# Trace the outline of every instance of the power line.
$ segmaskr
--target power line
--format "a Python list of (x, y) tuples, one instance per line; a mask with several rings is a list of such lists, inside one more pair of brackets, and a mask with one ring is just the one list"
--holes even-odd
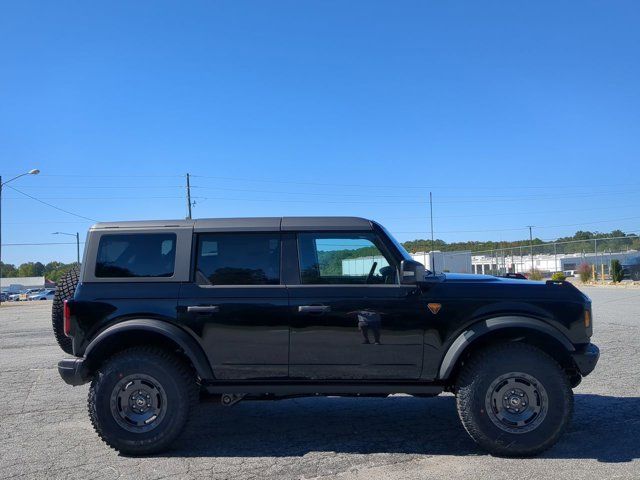
[[(539, 226), (534, 227), (538, 229), (544, 229), (566, 227), (574, 227), (595, 224), (615, 222), (629, 220), (633, 220), (640, 219), (640, 216), (636, 216), (632, 217), (629, 217), (597, 221), (589, 222), (585, 222), (570, 224)], [(435, 233), (478, 233), (491, 232), (514, 231), (519, 231), (528, 229), (530, 227), (526, 226), (526, 227), (491, 229), (469, 230), (458, 230), (438, 231)], [(419, 233), (424, 234), (424, 231), (395, 231), (395, 233)]]
[(82, 224), (93, 223), (93, 221), (48, 221), (33, 219), (32, 221), (24, 222), (3, 222), (3, 225), (31, 225), (38, 224), (36, 225), (45, 224), (57, 224), (55, 225), (64, 224)]
[[(59, 200), (127, 200), (136, 199), (140, 200), (147, 199), (183, 199), (183, 196), (113, 196), (91, 197), (87, 197), (75, 196), (73, 197), (40, 197), (40, 199)], [(3, 197), (6, 199), (19, 200), (24, 198), (18, 197)]]
[(153, 174), (130, 174), (110, 175), (98, 174), (94, 175), (88, 174), (62, 173), (64, 174), (50, 174), (40, 173), (39, 176), (42, 177), (60, 177), (65, 178), (69, 177), (82, 178), (182, 178), (184, 175), (176, 174), (159, 175)]
[[(178, 185), (74, 185), (74, 190), (79, 189), (137, 189), (135, 190), (144, 189), (184, 188), (184, 186)], [(39, 185), (35, 186), (30, 185), (20, 187), (22, 188), (29, 188), (41, 190), (50, 188), (51, 189), (69, 189), (69, 185)]]
[(38, 202), (45, 205), (73, 216), (94, 222), (98, 221), (97, 220), (77, 214), (61, 208), (41, 200), (28, 194), (21, 191), (12, 186), (7, 185), (7, 187), (17, 192)]
[[(456, 215), (438, 215), (438, 218), (462, 218), (485, 217), (506, 216), (515, 215), (522, 216), (527, 215), (550, 214), (581, 212), (585, 212), (585, 207), (577, 209), (571, 209), (547, 211), (540, 211), (522, 212), (518, 211), (510, 212), (482, 213), (484, 214)], [(624, 205), (619, 205), (604, 207), (589, 207), (589, 211), (596, 210), (607, 210), (614, 209), (618, 210), (622, 208), (637, 207), (637, 204), (628, 204)], [(401, 220), (419, 219), (422, 220), (425, 216), (403, 216), (401, 217), (385, 217), (390, 219)]]
[[(234, 177), (199, 175), (192, 174), (191, 176), (195, 178), (226, 180), (262, 183), (270, 183), (300, 185), (332, 186), (343, 187), (382, 188), (389, 188), (389, 184), (380, 185), (368, 184), (329, 183), (286, 180), (277, 180), (261, 179), (242, 177)], [(568, 187), (565, 185), (541, 185), (531, 186), (533, 185), (517, 186), (511, 185), (508, 187), (501, 187), (497, 186), (485, 187), (480, 187), (474, 186), (469, 188), (488, 190), (507, 189), (554, 189), (561, 188), (566, 190), (568, 188), (587, 188), (592, 189), (592, 187)], [(459, 190), (466, 187), (464, 185), (448, 186), (416, 185), (407, 185), (403, 184), (401, 188), (412, 188), (426, 190), (430, 189), (434, 190), (445, 189)], [(637, 187), (638, 183), (628, 183), (624, 184), (616, 184), (600, 185), (606, 187), (611, 187), (630, 186)]]
[[(252, 193), (264, 193), (278, 195), (324, 196), (333, 197), (355, 197), (378, 198), (397, 198), (412, 199), (418, 202), (423, 201), (424, 197), (419, 196), (388, 194), (350, 193), (316, 192), (299, 192), (253, 189), (243, 189), (214, 186), (191, 185), (191, 188), (203, 190), (228, 191)], [(505, 199), (509, 201), (525, 198), (543, 198), (540, 193), (533, 195), (488, 195), (474, 196), (465, 195), (447, 196), (439, 196), (439, 199), (455, 199), (455, 202), (443, 202), (439, 200), (437, 203), (462, 203), (468, 201), (473, 202), (496, 198)], [(614, 194), (618, 195), (627, 193), (636, 195), (640, 192), (636, 189), (627, 192), (621, 191), (607, 191), (567, 194), (554, 194), (545, 198), (580, 197), (586, 197), (607, 195), (608, 196)]]
[[(334, 204), (343, 204), (347, 203), (354, 204), (398, 204), (413, 205), (425, 203), (422, 199), (417, 197), (408, 197), (388, 195), (353, 195), (309, 193), (279, 192), (271, 191), (262, 193), (303, 195), (301, 196), (342, 197), (364, 197), (369, 200), (350, 201), (344, 200), (338, 201), (322, 200), (323, 203)], [(438, 200), (439, 205), (447, 204), (484, 203), (513, 203), (523, 199), (553, 199), (562, 198), (563, 196), (555, 195), (551, 196), (508, 197), (492, 198), (468, 197), (464, 200)], [(106, 200), (157, 199), (183, 199), (185, 196), (102, 196), (98, 197), (92, 196), (49, 196), (40, 198), (55, 200)], [(317, 204), (317, 200), (292, 199), (252, 198), (192, 196), (195, 200), (221, 200), (239, 202), (257, 202)], [(581, 195), (567, 195), (572, 198), (581, 197), (611, 196), (612, 192), (604, 192)], [(414, 198), (414, 200), (390, 201), (386, 198)], [(628, 192), (632, 195), (640, 194), (640, 192)], [(618, 205), (606, 208), (619, 209)], [(5, 197), (9, 199), (19, 199), (19, 197)], [(625, 195), (617, 191), (615, 195)], [(457, 197), (444, 197), (448, 199)], [(493, 216), (492, 213), (486, 216)], [(260, 193), (258, 190), (253, 192)]]
[[(6, 243), (1, 245), (2, 247), (9, 246), (42, 246), (63, 245), (75, 245), (78, 243), (74, 242), (42, 242), (40, 243), (36, 242), (32, 242), (30, 243)], [(84, 244), (86, 242), (80, 242), (80, 244)]]
[[(509, 201), (516, 200), (523, 198), (563, 198), (601, 196), (604, 195), (636, 194), (640, 193), (636, 188), (626, 192), (618, 190), (614, 191), (593, 191), (582, 193), (552, 194), (547, 194), (547, 197), (542, 197), (541, 194), (521, 195), (472, 195), (439, 196), (439, 199), (456, 199), (456, 202), (446, 202), (438, 201), (438, 203), (462, 203), (468, 201), (483, 201), (494, 198), (503, 198)], [(359, 197), (402, 198), (413, 199), (417, 201), (423, 200), (423, 196), (400, 195), (356, 193), (312, 192), (305, 191), (297, 192), (273, 190), (249, 189), (243, 189), (215, 186), (191, 185), (194, 189), (231, 191), (253, 193), (267, 193), (277, 195), (299, 195), (306, 196), (310, 195), (317, 196), (328, 196), (333, 197), (340, 196)]]
[[(253, 183), (281, 184), (294, 185), (349, 188), (355, 187), (362, 188), (389, 188), (389, 184), (319, 182), (294, 180), (280, 180), (244, 177), (201, 175), (190, 175), (195, 178), (228, 181), (237, 181)], [(494, 186), (458, 185), (449, 186), (437, 185), (409, 185), (403, 184), (402, 189), (435, 190), (454, 190), (458, 191), (462, 189), (473, 190), (521, 190), (525, 189), (532, 190), (551, 190), (561, 188), (565, 190), (593, 190), (592, 186), (578, 186), (556, 185), (524, 185)], [(61, 174), (40, 174), (41, 177), (62, 178), (78, 178), (121, 179), (138, 178), (184, 178), (183, 174), (119, 174), (117, 175), (65, 173)], [(184, 188), (184, 185), (173, 185), (163, 186), (159, 185), (111, 186), (100, 186), (76, 185), (77, 188)], [(630, 187), (638, 187), (638, 183), (613, 183), (598, 185), (605, 188)], [(51, 188), (68, 188), (68, 184), (63, 186), (51, 186)], [(23, 188), (41, 188), (29, 186)]]

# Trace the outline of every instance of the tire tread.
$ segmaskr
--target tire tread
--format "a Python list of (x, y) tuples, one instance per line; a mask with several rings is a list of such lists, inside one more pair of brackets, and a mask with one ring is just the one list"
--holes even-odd
[[(552, 447), (560, 438), (560, 434), (572, 416), (573, 410), (573, 396), (568, 377), (556, 360), (543, 351), (536, 347), (525, 343), (506, 343), (491, 346), (475, 353), (466, 363), (461, 371), (456, 384), (457, 412), (464, 428), (475, 442), (491, 453), (501, 456), (514, 456), (519, 457), (536, 455)], [(486, 365), (498, 355), (508, 355), (516, 352), (520, 355), (525, 352), (539, 357), (540, 361), (546, 362), (560, 373), (559, 377), (563, 385), (564, 401), (567, 408), (567, 414), (562, 425), (557, 430), (548, 440), (533, 448), (523, 449), (525, 448), (513, 449), (508, 446), (497, 445), (480, 427), (473, 417), (472, 407), (474, 382), (486, 367)]]
[[(171, 443), (184, 429), (190, 417), (189, 413), (198, 402), (199, 394), (195, 373), (191, 366), (175, 355), (167, 350), (159, 347), (149, 346), (139, 346), (123, 350), (115, 354), (99, 368), (90, 385), (87, 401), (87, 405), (90, 421), (94, 430), (102, 441), (111, 448), (122, 453), (133, 455), (141, 455), (157, 453), (167, 449)], [(176, 369), (181, 383), (185, 386), (188, 403), (187, 407), (186, 418), (177, 431), (171, 432), (159, 441), (152, 439), (139, 441), (133, 446), (124, 447), (111, 440), (103, 429), (97, 413), (98, 390), (106, 374), (122, 360), (132, 360), (132, 356), (147, 360), (151, 358), (156, 362), (164, 362)]]
[(64, 334), (64, 300), (71, 298), (74, 295), (79, 279), (80, 270), (78, 266), (74, 266), (71, 270), (64, 275), (57, 283), (58, 283), (52, 304), (52, 325), (53, 331), (56, 341), (62, 350), (68, 354), (73, 354), (72, 344), (72, 340)]

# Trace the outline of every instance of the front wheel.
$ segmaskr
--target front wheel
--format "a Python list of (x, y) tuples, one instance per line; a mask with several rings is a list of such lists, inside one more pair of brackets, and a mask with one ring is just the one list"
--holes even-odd
[(143, 455), (155, 453), (165, 450), (179, 435), (187, 422), (190, 410), (197, 400), (198, 393), (194, 373), (181, 359), (170, 353), (161, 349), (152, 347), (138, 347), (122, 351), (110, 359), (100, 368), (91, 384), (88, 400), (88, 407), (90, 418), (96, 432), (105, 443), (124, 454)]
[(491, 454), (503, 456), (530, 456), (540, 453), (555, 444), (567, 426), (573, 412), (573, 394), (566, 374), (555, 360), (542, 351), (530, 345), (518, 343), (509, 343), (488, 348), (471, 357), (460, 373), (457, 385), (457, 409), (464, 428), (477, 443)]

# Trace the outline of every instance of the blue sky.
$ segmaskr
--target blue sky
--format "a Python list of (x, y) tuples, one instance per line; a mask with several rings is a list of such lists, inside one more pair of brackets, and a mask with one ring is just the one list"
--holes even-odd
[[(274, 1), (180, 2), (11, 2), (0, 6), (0, 173), (5, 178), (31, 168), (40, 168), (43, 174), (11, 183), (15, 188), (60, 208), (96, 220), (184, 218), (184, 173), (193, 173), (194, 216), (360, 215), (381, 221), (401, 240), (428, 237), (428, 191), (434, 191), (435, 237), (450, 241), (473, 239), (509, 240), (528, 237), (527, 225), (535, 225), (534, 235), (545, 240), (582, 230), (640, 230), (640, 61), (640, 2), (439, 2)], [(3, 203), (3, 244), (68, 241), (51, 235), (51, 231), (84, 232), (92, 222), (51, 208), (6, 188)], [(3, 259), (10, 263), (75, 259), (74, 245), (3, 247)]]

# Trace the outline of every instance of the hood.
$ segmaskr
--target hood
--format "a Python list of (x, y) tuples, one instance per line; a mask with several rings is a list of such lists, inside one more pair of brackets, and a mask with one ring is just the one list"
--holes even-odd
[(579, 298), (587, 301), (590, 299), (570, 282), (541, 281), (537, 281), (472, 274), (447, 273), (439, 275), (441, 285), (446, 289), (445, 285), (449, 285), (449, 291), (462, 292), (466, 295), (483, 297), (484, 296), (495, 296), (503, 298), (513, 298), (518, 297), (552, 299), (572, 299)]

